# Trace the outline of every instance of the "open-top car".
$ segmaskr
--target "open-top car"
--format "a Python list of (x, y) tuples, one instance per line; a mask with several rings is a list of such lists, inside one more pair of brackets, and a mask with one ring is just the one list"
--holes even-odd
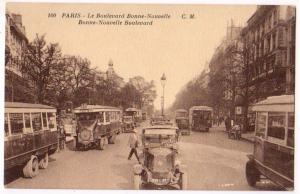
[(152, 126), (157, 125), (172, 125), (172, 123), (170, 119), (166, 117), (162, 116), (154, 116), (156, 117), (152, 117), (150, 121), (150, 123)]
[(123, 116), (123, 122), (122, 124), (123, 132), (131, 132), (134, 128), (135, 127), (133, 117), (131, 116)]
[(179, 189), (187, 189), (187, 175), (186, 166), (181, 163), (178, 157), (178, 146), (179, 132), (177, 127), (166, 126), (165, 125), (161, 126), (154, 126), (143, 129), (141, 134), (142, 138), (142, 154), (140, 159), (141, 163), (134, 166), (134, 189), (141, 189), (142, 186), (151, 185), (160, 187), (165, 186), (179, 185)]

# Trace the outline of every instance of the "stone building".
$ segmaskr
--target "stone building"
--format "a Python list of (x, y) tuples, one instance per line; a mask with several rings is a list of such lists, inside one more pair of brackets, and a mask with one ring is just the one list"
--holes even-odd
[(258, 6), (256, 12), (251, 16), (247, 22), (247, 26), (243, 30), (242, 35), (244, 42), (245, 53), (247, 53), (245, 63), (249, 68), (249, 81), (248, 86), (253, 94), (250, 99), (251, 103), (256, 102), (266, 98), (269, 96), (278, 95), (286, 93), (294, 93), (294, 83), (295, 53), (295, 7), (289, 6), (276, 5), (276, 6), (267, 5), (265, 6)]
[(23, 57), (27, 48), (28, 44), (28, 40), (25, 33), (25, 28), (22, 24), (22, 16), (18, 14), (11, 13), (6, 11), (5, 38), (5, 100), (8, 101), (31, 102), (33, 102), (33, 96), (31, 91), (30, 93), (29, 84), (26, 80), (26, 76), (22, 72)]

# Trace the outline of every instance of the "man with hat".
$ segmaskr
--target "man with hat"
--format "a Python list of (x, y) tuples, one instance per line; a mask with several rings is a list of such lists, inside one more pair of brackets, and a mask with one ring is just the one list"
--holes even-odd
[(131, 158), (132, 154), (135, 154), (136, 157), (139, 163), (140, 163), (136, 148), (138, 147), (138, 143), (137, 130), (135, 129), (133, 129), (132, 133), (131, 133), (129, 138), (128, 145), (129, 145), (131, 149), (129, 154), (128, 159), (129, 161)]

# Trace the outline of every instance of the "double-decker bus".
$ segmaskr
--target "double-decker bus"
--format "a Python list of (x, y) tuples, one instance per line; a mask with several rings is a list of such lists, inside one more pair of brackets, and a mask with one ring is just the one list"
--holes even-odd
[(15, 167), (22, 167), (24, 176), (32, 178), (38, 174), (39, 167), (40, 168), (44, 169), (48, 167), (49, 155), (53, 154), (57, 150), (58, 144), (58, 138), (56, 120), (56, 109), (52, 107), (40, 104), (34, 104), (14, 102), (5, 102), (4, 127), (5, 131), (4, 142), (4, 161), (5, 173), (6, 171)]
[(102, 151), (107, 143), (114, 144), (116, 137), (121, 131), (122, 113), (121, 109), (115, 107), (98, 105), (83, 105), (74, 109), (75, 116), (77, 125), (76, 133), (74, 137), (74, 143), (75, 149), (79, 149), (81, 147), (88, 147), (95, 146)]
[(189, 109), (189, 119), (190, 127), (192, 130), (199, 131), (204, 131), (208, 132), (210, 127), (212, 127), (212, 114), (213, 110), (211, 107), (205, 106), (194, 106)]

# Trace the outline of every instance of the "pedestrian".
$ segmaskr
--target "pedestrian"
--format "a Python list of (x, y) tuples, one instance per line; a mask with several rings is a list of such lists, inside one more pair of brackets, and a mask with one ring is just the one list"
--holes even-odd
[(231, 128), (231, 120), (229, 116), (226, 116), (225, 121), (225, 125), (227, 133)]
[(130, 135), (128, 143), (131, 149), (129, 154), (128, 159), (129, 161), (131, 158), (132, 154), (135, 154), (136, 157), (139, 163), (140, 163), (140, 162), (137, 152), (138, 143), (137, 130), (135, 129), (133, 129), (132, 133)]

